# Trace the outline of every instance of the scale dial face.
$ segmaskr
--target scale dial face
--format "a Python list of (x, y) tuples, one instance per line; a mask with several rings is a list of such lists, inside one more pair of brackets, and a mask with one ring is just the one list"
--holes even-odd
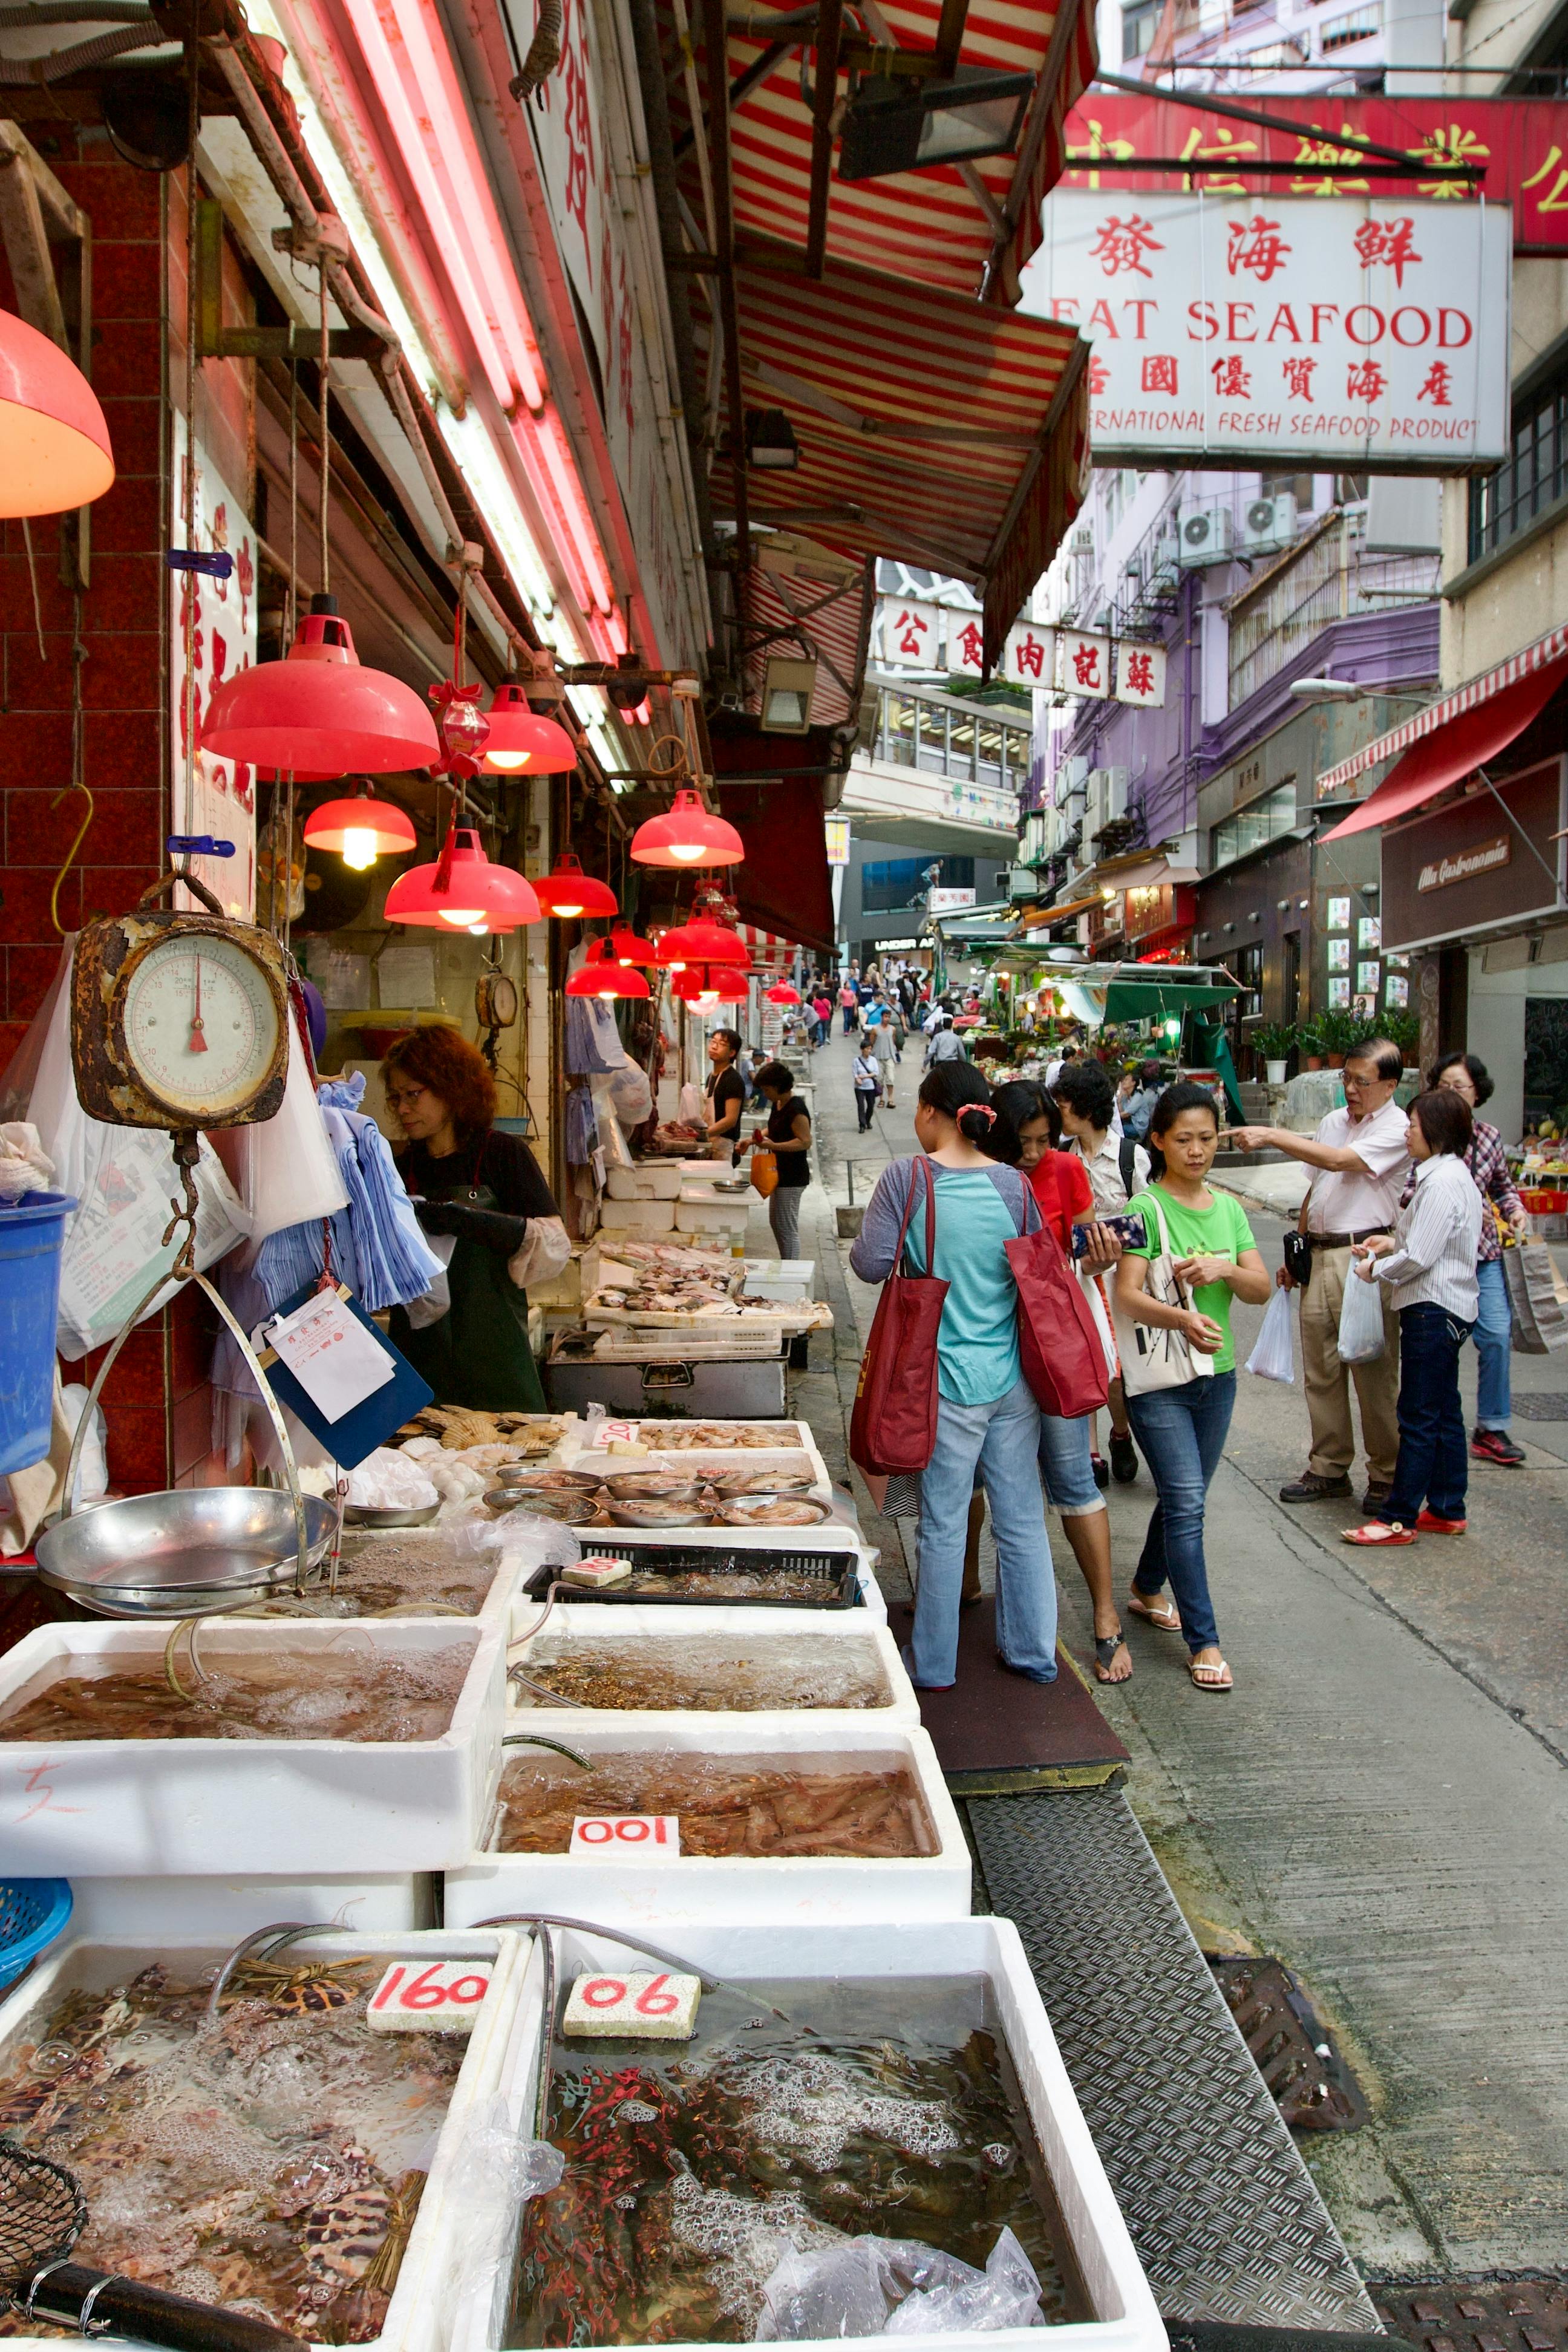
[(480, 975), (477, 990), (477, 1013), (482, 1026), (497, 1028), (510, 1026), (517, 1021), (519, 1008), (518, 992), (512, 979), (501, 973), (488, 971)]
[(191, 1113), (193, 1125), (230, 1115), (251, 1103), (268, 1079), (279, 1040), (276, 1004), (267, 973), (251, 955), (231, 940), (196, 933), (175, 933), (146, 952), (126, 985), (122, 1031), (128, 1062), (146, 1090), (177, 1109)]

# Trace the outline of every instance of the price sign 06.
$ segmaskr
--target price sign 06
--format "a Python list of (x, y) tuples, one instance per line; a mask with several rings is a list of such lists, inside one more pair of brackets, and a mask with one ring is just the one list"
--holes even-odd
[(584, 1975), (575, 1979), (564, 2013), (562, 2030), (566, 2036), (606, 2039), (642, 2038), (689, 2041), (694, 2032), (701, 1979), (683, 1973), (637, 1973)]
[(470, 2031), (490, 1985), (492, 1963), (455, 1959), (421, 1965), (416, 1961), (396, 1963), (387, 1969), (367, 2002), (366, 2023), (374, 2030), (386, 2032), (438, 2032), (466, 2033)]
[(570, 1855), (610, 1853), (622, 1860), (631, 1856), (650, 1861), (678, 1858), (680, 1851), (679, 1816), (631, 1815), (602, 1817), (575, 1817), (569, 1849)]

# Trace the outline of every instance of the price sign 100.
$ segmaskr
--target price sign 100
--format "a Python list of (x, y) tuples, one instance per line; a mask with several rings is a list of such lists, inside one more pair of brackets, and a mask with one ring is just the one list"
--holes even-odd
[(680, 1852), (679, 1816), (630, 1815), (575, 1818), (568, 1852), (572, 1855), (611, 1853), (623, 1859), (634, 1854), (641, 1860), (678, 1859)]

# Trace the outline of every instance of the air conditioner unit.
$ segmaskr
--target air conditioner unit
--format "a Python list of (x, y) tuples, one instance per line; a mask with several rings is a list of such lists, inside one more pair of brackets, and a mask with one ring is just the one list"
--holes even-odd
[(1297, 504), (1293, 493), (1284, 492), (1259, 497), (1247, 502), (1243, 511), (1241, 542), (1244, 553), (1287, 547), (1295, 539), (1297, 525)]
[(1189, 511), (1183, 516), (1179, 528), (1178, 562), (1184, 568), (1200, 567), (1230, 560), (1233, 552), (1234, 525), (1229, 509), (1217, 508)]

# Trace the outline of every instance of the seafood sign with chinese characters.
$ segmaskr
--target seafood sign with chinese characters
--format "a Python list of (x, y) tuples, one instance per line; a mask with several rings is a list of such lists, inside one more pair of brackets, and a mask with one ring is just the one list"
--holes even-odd
[(1046, 239), (1024, 273), (1024, 309), (1075, 324), (1089, 341), (1091, 440), (1097, 463), (1158, 463), (1175, 457), (1436, 474), (1467, 472), (1500, 460), (1508, 451), (1510, 220), (1505, 208), (1352, 194), (1322, 198), (1133, 193), (1057, 190), (1045, 207)]

